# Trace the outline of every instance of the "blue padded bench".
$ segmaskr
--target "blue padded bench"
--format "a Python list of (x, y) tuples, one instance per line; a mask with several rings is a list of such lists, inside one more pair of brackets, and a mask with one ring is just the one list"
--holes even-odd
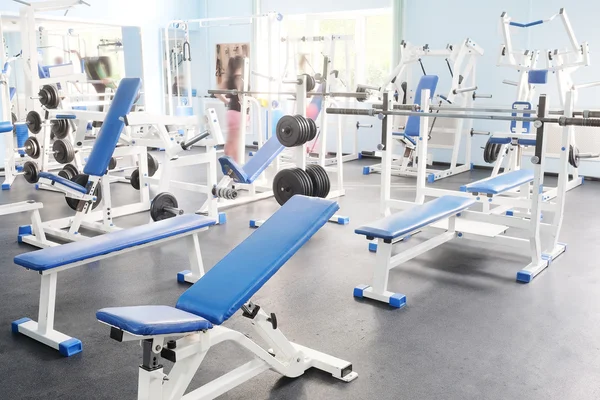
[[(163, 377), (160, 355), (176, 363), (168, 378), (169, 385), (154, 385), (157, 398), (181, 398), (176, 393), (184, 393), (191, 379), (189, 368), (198, 368), (200, 363), (192, 360), (201, 360), (213, 345), (229, 339), (254, 354), (255, 359), (231, 372), (237, 379), (225, 383), (218, 379), (196, 390), (218, 396), (268, 369), (272, 369), (286, 376), (297, 377), (309, 368), (314, 367), (329, 372), (338, 379), (349, 381), (356, 377), (350, 363), (288, 341), (278, 329), (275, 315), (267, 313), (249, 300), (329, 219), (340, 208), (335, 201), (296, 195), (289, 200), (261, 226), (220, 261), (189, 289), (181, 295), (175, 307), (160, 306), (143, 306), (108, 308), (99, 310), (96, 315), (99, 321), (111, 327), (111, 338), (121, 341), (141, 340), (144, 354), (140, 374), (140, 393), (153, 393), (143, 384), (151, 382), (150, 375), (162, 381)], [(268, 352), (241, 333), (220, 325), (241, 309), (245, 317), (253, 320), (252, 324), (273, 348), (273, 353)], [(167, 348), (162, 347), (165, 339), (178, 338)]]
[(53, 329), (56, 296), (57, 276), (58, 272), (146, 247), (174, 240), (185, 239), (190, 258), (192, 271), (185, 271), (177, 276), (179, 281), (195, 282), (204, 274), (199, 244), (198, 234), (217, 222), (207, 217), (192, 214), (168, 219), (145, 225), (113, 232), (90, 238), (19, 255), (13, 259), (16, 265), (41, 273), (41, 286), (39, 304), (39, 322), (24, 318), (13, 322), (12, 327), (13, 331), (23, 334), (59, 350), (61, 354), (68, 356), (81, 352), (81, 342)]
[[(428, 89), (430, 92), (430, 100), (433, 99), (437, 86), (439, 79), (437, 75), (425, 75), (420, 78), (415, 94), (414, 101), (415, 104), (421, 104), (421, 98), (422, 90)], [(398, 136), (405, 135), (409, 137), (418, 137), (420, 130), (420, 117), (414, 116), (409, 116), (407, 120), (404, 132), (394, 132), (393, 135)]]
[[(125, 125), (125, 121), (124, 117), (129, 113), (135, 102), (137, 96), (141, 87), (141, 78), (123, 78), (120, 82), (105, 118), (93, 146), (83, 170), (83, 173), (89, 175), (98, 179), (106, 173), (110, 160), (117, 145), (121, 134)], [(47, 172), (40, 173), (41, 183), (54, 186), (64, 190), (69, 193), (75, 190), (79, 195), (88, 193), (88, 189), (82, 186), (69, 181), (57, 175)], [(61, 115), (62, 118), (71, 118), (71, 115)]]
[[(354, 233), (366, 236), (370, 240), (377, 239), (377, 256), (372, 283), (368, 285), (359, 285), (353, 289), (354, 298), (368, 298), (386, 303), (395, 308), (403, 308), (406, 304), (406, 296), (400, 293), (394, 293), (387, 290), (389, 275), (389, 271), (405, 262), (438, 246), (454, 238), (457, 234), (454, 229), (454, 222), (459, 213), (474, 204), (476, 200), (468, 197), (450, 196), (443, 196), (425, 203), (381, 219), (373, 223), (357, 228)], [(422, 228), (446, 218), (450, 219), (448, 230), (415, 246), (406, 252), (392, 256), (392, 246), (401, 239), (407, 240), (409, 235)]]
[(534, 174), (533, 170), (516, 170), (501, 174), (465, 185), (461, 186), (460, 190), (464, 192), (490, 195), (496, 195), (510, 190), (530, 182), (534, 180)]
[(274, 134), (267, 142), (265, 142), (243, 167), (238, 164), (229, 156), (224, 156), (219, 158), (222, 170), (225, 175), (229, 176), (237, 183), (249, 184), (253, 183), (278, 155), (282, 152), (285, 147), (280, 143)]

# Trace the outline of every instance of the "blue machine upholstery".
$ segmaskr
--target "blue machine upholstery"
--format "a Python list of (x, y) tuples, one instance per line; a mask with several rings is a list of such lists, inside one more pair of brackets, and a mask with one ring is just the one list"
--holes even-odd
[(414, 145), (416, 146), (416, 140), (412, 137), (407, 135), (403, 132), (393, 132), (392, 134), (395, 136), (400, 136), (405, 139), (409, 141)]
[(423, 204), (381, 219), (371, 224), (359, 227), (355, 231), (355, 233), (369, 237), (378, 238), (390, 241), (403, 236), (418, 229), (429, 225), (437, 221), (451, 216), (467, 208), (475, 203), (475, 200), (471, 198), (454, 196), (443, 196)]
[(511, 138), (509, 137), (496, 137), (492, 136), (491, 138), (490, 136), (489, 142), (493, 144), (507, 144), (511, 143)]
[(128, 229), (108, 233), (84, 240), (47, 248), (19, 255), (14, 258), (15, 264), (36, 271), (44, 271), (118, 251), (128, 248), (141, 245), (214, 225), (215, 221), (201, 215), (189, 214)]
[(534, 174), (533, 170), (516, 170), (478, 181), (463, 186), (459, 189), (464, 192), (478, 193), (494, 195), (507, 191), (524, 184), (530, 182), (534, 179)]
[(123, 78), (120, 83), (98, 134), (91, 152), (85, 165), (83, 172), (88, 175), (101, 176), (106, 173), (112, 155), (115, 149), (125, 124), (123, 119), (130, 111), (133, 106), (137, 95), (141, 86), (141, 78)]
[(277, 211), (259, 228), (227, 255), (190, 288), (180, 296), (176, 306), (177, 308), (200, 316), (217, 325), (222, 323), (229, 318), (263, 286), (279, 269), (291, 257), (329, 220), (339, 208), (336, 202), (329, 200), (295, 195)]
[(282, 151), (285, 147), (280, 143), (274, 134), (267, 142), (266, 141), (242, 168), (231, 158), (227, 156), (221, 157), (219, 159), (223, 173), (227, 175), (230, 169), (233, 171), (233, 178), (235, 182), (249, 184), (255, 181), (259, 176)]
[(81, 193), (86, 194), (87, 192), (86, 188), (78, 184), (60, 176), (47, 172), (39, 172), (39, 178), (44, 178), (63, 185)]
[(547, 69), (545, 70), (533, 70), (529, 71), (528, 78), (528, 83), (531, 84), (546, 84), (548, 80), (548, 71)]
[[(422, 90), (429, 89), (430, 93), (430, 100), (433, 99), (437, 86), (439, 78), (435, 75), (425, 75), (420, 78), (415, 94), (414, 103), (417, 104), (421, 104), (421, 94)], [(420, 126), (420, 117), (413, 116), (409, 116), (406, 124), (404, 133), (408, 136), (411, 136), (415, 137), (419, 136)]]
[(159, 305), (157, 306), (143, 306), (125, 307), (107, 308), (99, 310), (96, 314), (98, 320), (105, 323), (136, 335), (144, 336), (159, 335), (187, 332), (195, 332), (209, 329), (213, 327), (211, 323), (205, 319), (196, 315), (172, 307)]
[(0, 124), (0, 133), (2, 133), (9, 132), (13, 130), (13, 126), (11, 121), (1, 121)]
[[(530, 102), (525, 102), (517, 101), (512, 104), (512, 109), (520, 109), (531, 110), (532, 106)], [(522, 128), (524, 129), (525, 133), (529, 133), (531, 130), (531, 121), (524, 121), (522, 124)], [(510, 129), (512, 133), (524, 133), (522, 132), (516, 132), (517, 122), (515, 121), (511, 121)], [(512, 113), (511, 116), (516, 116), (531, 117), (531, 113), (521, 113), (523, 114)]]

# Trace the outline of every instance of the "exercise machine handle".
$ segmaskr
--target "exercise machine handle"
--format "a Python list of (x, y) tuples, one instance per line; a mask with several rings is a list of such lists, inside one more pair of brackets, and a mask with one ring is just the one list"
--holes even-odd
[(186, 150), (196, 143), (203, 139), (204, 139), (210, 135), (210, 131), (205, 131), (185, 141), (180, 144), (183, 150)]
[[(191, 56), (190, 45), (189, 41), (186, 40), (183, 44), (183, 61), (192, 61)], [(186, 56), (187, 53), (187, 58)]]

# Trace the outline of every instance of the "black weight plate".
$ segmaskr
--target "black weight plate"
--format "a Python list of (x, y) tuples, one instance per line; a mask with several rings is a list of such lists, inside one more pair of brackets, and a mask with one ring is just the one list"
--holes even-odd
[(158, 221), (162, 220), (176, 216), (172, 213), (164, 210), (165, 207), (169, 207), (178, 208), (178, 204), (177, 200), (173, 194), (166, 192), (162, 192), (157, 195), (152, 201), (150, 212), (153, 221)]
[(578, 168), (580, 164), (579, 152), (578, 148), (571, 145), (569, 147), (569, 164), (575, 168)]
[(291, 170), (294, 175), (295, 175), (297, 180), (300, 182), (301, 186), (301, 191), (295, 194), (304, 195), (311, 195), (307, 193), (310, 193), (311, 189), (308, 185), (304, 174), (300, 173), (301, 169), (297, 168), (292, 168)]
[[(89, 175), (85, 174), (77, 174), (70, 180), (73, 182), (85, 187), (87, 186), (89, 179)], [(96, 201), (94, 201), (92, 205), (92, 209), (96, 209), (100, 203), (102, 199), (102, 194), (101, 185), (98, 183), (94, 191), (94, 196), (96, 196)], [(80, 200), (68, 197), (64, 197), (69, 207), (74, 210), (77, 210), (77, 207)]]
[(137, 190), (140, 190), (140, 180), (139, 169), (135, 169), (132, 173), (130, 179), (130, 183), (133, 188)]
[(40, 146), (38, 141), (36, 137), (29, 137), (25, 142), (24, 144), (25, 152), (28, 156), (34, 159), (38, 159), (40, 155)]
[(37, 164), (31, 161), (28, 161), (24, 164), (23, 169), (23, 175), (25, 179), (28, 183), (37, 183), (39, 179), (39, 169), (37, 165)]
[(61, 120), (53, 120), (51, 123), (51, 131), (53, 135), (54, 133), (55, 138), (62, 139), (66, 138), (68, 135), (70, 129), (68, 121), (64, 119), (59, 119)]
[(329, 193), (331, 188), (331, 184), (329, 176), (325, 170), (325, 169), (320, 166), (318, 166), (319, 171), (322, 176), (322, 178), (325, 183), (320, 197), (325, 198), (327, 197)]
[(493, 162), (491, 159), (491, 155), (493, 144), (488, 141), (485, 146), (484, 149), (483, 157), (485, 162), (487, 163), (491, 163)]
[(317, 127), (316, 123), (313, 119), (309, 118), (307, 118), (307, 122), (309, 123), (310, 128), (310, 132), (309, 141), (311, 141), (315, 139), (317, 135)]
[(305, 118), (301, 115), (298, 114), (293, 116), (297, 120), (300, 127), (300, 135), (299, 135), (294, 147), (302, 145), (307, 142), (310, 135), (309, 134), (308, 129), (308, 125), (305, 120)]
[(304, 190), (302, 194), (306, 196), (313, 197), (314, 195), (315, 189), (311, 179), (307, 172), (299, 168), (296, 168), (295, 172), (303, 182), (304, 184)]
[(315, 88), (316, 84), (314, 77), (308, 74), (303, 74), (305, 77), (306, 92), (310, 92)]
[(33, 134), (37, 134), (41, 131), (42, 127), (42, 121), (41, 117), (38, 112), (32, 110), (32, 111), (28, 112), (27, 116), (26, 117), (26, 122), (28, 126), (29, 131)]
[(316, 197), (321, 197), (321, 193), (323, 189), (324, 184), (321, 180), (321, 176), (315, 169), (313, 165), (308, 165), (306, 168), (306, 172), (310, 178), (312, 182), (313, 186), (313, 196)]
[(312, 133), (310, 123), (308, 122), (308, 118), (305, 117), (301, 115), (298, 115), (299, 118), (303, 124), (305, 129), (304, 134), (305, 132), (305, 141), (300, 144), (301, 145), (309, 141)]
[(16, 125), (15, 125), (18, 120), (18, 119), (15, 113), (13, 112), (11, 112), (11, 119), (13, 126), (13, 133), (16, 133)]
[(290, 169), (283, 169), (276, 174), (273, 180), (273, 190), (276, 201), (281, 205), (285, 204), (293, 195), (302, 193), (304, 189), (302, 184), (295, 173)]
[(147, 152), (148, 168), (148, 173), (149, 177), (152, 177), (157, 171), (159, 167), (159, 163), (157, 159), (151, 154)]
[(67, 171), (68, 171), (71, 176), (73, 177), (79, 174), (79, 172), (77, 168), (73, 165), (71, 164), (67, 164), (61, 169)]
[(302, 134), (300, 125), (298, 121), (294, 116), (290, 115), (285, 115), (278, 121), (276, 129), (276, 134), (279, 141), (283, 146), (288, 147), (295, 147), (298, 140), (298, 136)]
[(52, 148), (55, 160), (61, 164), (67, 164), (74, 160), (75, 152), (71, 143), (64, 140), (59, 139), (54, 141)]
[(58, 172), (58, 176), (62, 177), (68, 180), (70, 180), (74, 178), (74, 175), (72, 175), (71, 171), (67, 169), (62, 169)]
[(44, 85), (37, 95), (40, 97), (40, 103), (44, 106), (49, 109), (54, 109), (58, 107), (60, 103), (59, 95), (58, 91), (56, 87), (52, 85)]
[(502, 145), (500, 144), (496, 144), (493, 152), (492, 157), (494, 161), (495, 162), (498, 158), (500, 154), (501, 148), (502, 150)]
[(115, 169), (117, 165), (117, 161), (115, 157), (111, 157), (110, 161), (109, 162), (108, 168), (109, 170), (113, 170)]

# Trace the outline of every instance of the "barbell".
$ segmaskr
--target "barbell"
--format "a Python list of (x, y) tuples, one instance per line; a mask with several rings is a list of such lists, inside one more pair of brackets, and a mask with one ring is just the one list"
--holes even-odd
[[(257, 91), (229, 90), (223, 89), (212, 89), (208, 90), (208, 94), (235, 95), (286, 95), (295, 96), (297, 92), (279, 92)], [(315, 96), (343, 97), (351, 98), (364, 99), (368, 97), (366, 93), (350, 92), (311, 92), (306, 95), (310, 97)]]

